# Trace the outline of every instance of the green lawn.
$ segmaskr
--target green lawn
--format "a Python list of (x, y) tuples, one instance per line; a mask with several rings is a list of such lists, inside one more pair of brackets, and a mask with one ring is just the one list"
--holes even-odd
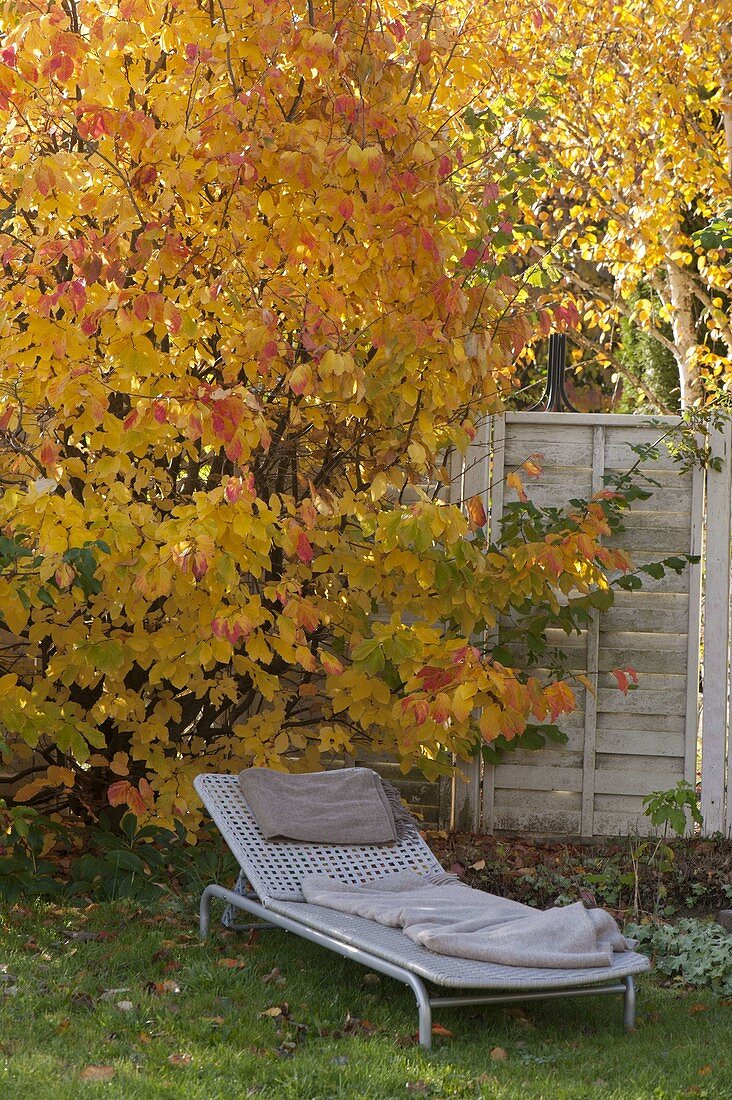
[[(204, 946), (198, 942), (194, 903), (177, 903), (148, 910), (126, 902), (81, 908), (42, 906), (7, 910), (0, 927), (0, 1095), (8, 1100), (80, 1100), (87, 1097), (210, 1099), (254, 1096), (279, 1100), (434, 1097), (554, 1100), (599, 1098), (661, 1100), (687, 1096), (732, 1098), (732, 1007), (707, 994), (663, 987), (644, 975), (639, 979), (639, 1030), (627, 1036), (622, 1029), (620, 997), (530, 1003), (524, 1006), (436, 1011), (436, 1023), (454, 1033), (437, 1037), (429, 1055), (411, 1041), (417, 1018), (412, 995), (406, 988), (279, 931), (266, 931), (249, 947), (243, 937), (217, 931)], [(107, 932), (104, 938), (80, 938), (79, 933)]]

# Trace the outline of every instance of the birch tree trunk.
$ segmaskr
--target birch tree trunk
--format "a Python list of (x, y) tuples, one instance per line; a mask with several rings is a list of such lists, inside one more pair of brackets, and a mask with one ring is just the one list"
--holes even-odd
[(675, 355), (679, 372), (680, 400), (682, 409), (689, 408), (700, 393), (700, 381), (698, 369), (695, 362), (695, 352), (697, 340), (693, 311), (693, 284), (690, 275), (670, 258), (675, 248), (673, 234), (664, 234), (664, 244), (667, 258), (665, 264), (668, 280), (669, 299), (672, 310), (671, 323), (674, 337)]

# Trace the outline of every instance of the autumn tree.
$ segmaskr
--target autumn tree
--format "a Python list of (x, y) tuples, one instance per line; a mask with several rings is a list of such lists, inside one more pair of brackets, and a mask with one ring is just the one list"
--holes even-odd
[[(524, 128), (525, 139), (547, 170), (547, 183), (530, 219), (539, 236), (527, 240), (527, 263), (540, 262), (547, 285), (560, 278), (566, 294), (565, 308), (575, 312), (577, 356), (600, 361), (625, 379), (626, 387), (647, 408), (668, 411), (713, 399), (730, 390), (732, 271), (729, 248), (713, 227), (730, 205), (732, 182), (732, 5), (672, 0), (561, 0), (537, 4), (528, 18), (524, 5), (505, 7), (516, 32), (505, 41), (511, 64), (497, 68), (492, 96), (530, 109), (532, 118)], [(673, 360), (677, 379), (669, 390), (662, 365)], [(650, 350), (640, 360), (649, 372), (635, 373), (644, 345)]]
[(485, 87), (486, 48), (473, 13), (459, 6), (224, 0), (66, 0), (45, 4), (8, 0), (0, 5), (0, 263), (0, 518), (5, 556), (0, 578), (0, 625), (25, 641), (31, 669), (0, 678), (6, 748), (28, 779), (15, 798), (94, 814), (106, 800), (166, 819), (191, 809), (191, 777), (204, 768), (233, 769), (248, 761), (308, 768), (363, 743), (436, 774), (486, 741), (550, 724), (574, 702), (561, 670), (548, 678), (498, 662), (484, 638), (501, 613), (535, 625), (572, 624), (607, 587), (606, 571), (626, 566), (621, 554), (597, 545), (613, 516), (611, 494), (563, 517), (527, 513), (513, 545), (485, 547), (483, 502), (446, 503), (451, 453), (465, 453), (479, 423), (510, 385), (511, 360), (531, 334), (530, 301), (501, 267), (521, 195), (534, 172), (517, 145), (511, 158), (464, 113)]

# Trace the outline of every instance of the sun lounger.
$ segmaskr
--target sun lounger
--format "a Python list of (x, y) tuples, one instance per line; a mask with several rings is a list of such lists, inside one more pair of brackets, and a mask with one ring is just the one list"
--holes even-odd
[(635, 1026), (635, 989), (633, 976), (650, 968), (648, 958), (634, 952), (619, 953), (610, 967), (576, 970), (504, 966), (436, 954), (416, 944), (400, 930), (305, 902), (300, 887), (304, 874), (318, 872), (356, 885), (398, 871), (410, 870), (427, 875), (443, 871), (414, 824), (394, 846), (349, 846), (267, 842), (258, 828), (235, 775), (202, 774), (195, 781), (196, 790), (241, 867), (241, 875), (234, 891), (213, 883), (203, 891), (200, 906), (201, 937), (209, 935), (211, 902), (214, 897), (259, 919), (267, 925), (283, 929), (411, 986), (419, 1010), (419, 1041), (424, 1048), (431, 1047), (432, 1009), (582, 995), (623, 994), (625, 1027)]

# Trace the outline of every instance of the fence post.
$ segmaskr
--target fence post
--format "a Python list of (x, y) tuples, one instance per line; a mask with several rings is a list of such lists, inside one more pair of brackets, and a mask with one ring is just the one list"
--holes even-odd
[(726, 745), (728, 726), (730, 674), (729, 653), (730, 631), (730, 550), (732, 487), (732, 424), (728, 421), (710, 430), (711, 461), (719, 460), (719, 470), (711, 464), (707, 470), (706, 519), (706, 573), (704, 619), (704, 660), (701, 787), (701, 808), (706, 833), (726, 831), (725, 798)]

